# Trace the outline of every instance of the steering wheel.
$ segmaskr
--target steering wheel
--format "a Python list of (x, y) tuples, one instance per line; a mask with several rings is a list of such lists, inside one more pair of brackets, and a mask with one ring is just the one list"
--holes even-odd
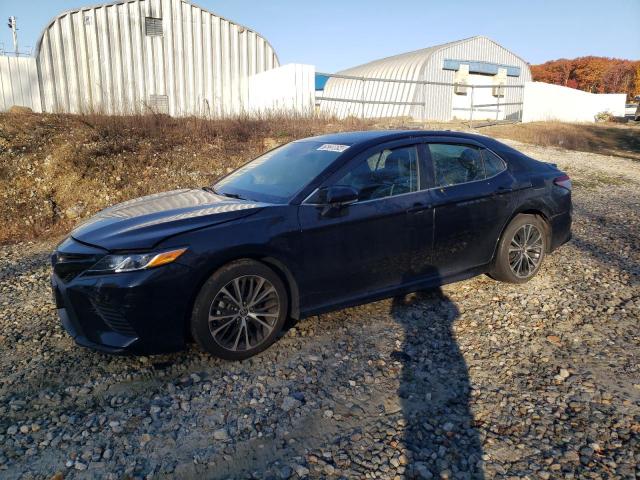
[(379, 198), (383, 198), (388, 196), (392, 196), (395, 188), (395, 183), (387, 181), (384, 181), (372, 187), (371, 193), (369, 197), (370, 199)]

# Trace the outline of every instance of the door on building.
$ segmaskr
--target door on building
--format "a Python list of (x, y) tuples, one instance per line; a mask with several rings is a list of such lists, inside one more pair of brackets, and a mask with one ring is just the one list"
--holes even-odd
[(504, 96), (506, 88), (502, 87), (494, 86), (494, 75), (477, 74), (471, 73), (466, 78), (466, 87), (459, 86), (453, 87), (452, 116), (454, 119), (465, 120), (504, 120), (505, 116), (505, 107), (498, 104), (506, 102)]

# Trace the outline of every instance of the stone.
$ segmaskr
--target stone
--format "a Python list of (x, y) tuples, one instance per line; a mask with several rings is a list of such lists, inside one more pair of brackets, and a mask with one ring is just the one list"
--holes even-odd
[(283, 400), (281, 406), (282, 410), (283, 410), (287, 412), (294, 409), (299, 407), (302, 403), (300, 401), (291, 396), (286, 396)]
[(302, 465), (296, 465), (295, 464), (294, 469), (297, 475), (301, 478), (305, 477), (309, 475), (309, 469)]
[(433, 475), (427, 466), (427, 465), (421, 462), (416, 462), (414, 465), (414, 470), (416, 474), (417, 478), (424, 480), (429, 480), (433, 478)]

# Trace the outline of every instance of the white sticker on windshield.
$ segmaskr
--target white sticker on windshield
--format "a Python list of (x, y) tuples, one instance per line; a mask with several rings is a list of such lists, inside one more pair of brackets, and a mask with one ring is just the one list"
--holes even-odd
[(322, 144), (317, 150), (322, 151), (340, 152), (339, 153), (346, 151), (345, 150), (349, 148), (349, 146), (347, 145), (333, 144)]

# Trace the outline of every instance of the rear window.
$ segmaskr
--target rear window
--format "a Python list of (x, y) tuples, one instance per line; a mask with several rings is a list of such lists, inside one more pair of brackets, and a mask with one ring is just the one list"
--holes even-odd
[(485, 178), (482, 160), (479, 150), (477, 148), (465, 145), (443, 144), (428, 144), (433, 164), (436, 185), (442, 187), (471, 182)]

